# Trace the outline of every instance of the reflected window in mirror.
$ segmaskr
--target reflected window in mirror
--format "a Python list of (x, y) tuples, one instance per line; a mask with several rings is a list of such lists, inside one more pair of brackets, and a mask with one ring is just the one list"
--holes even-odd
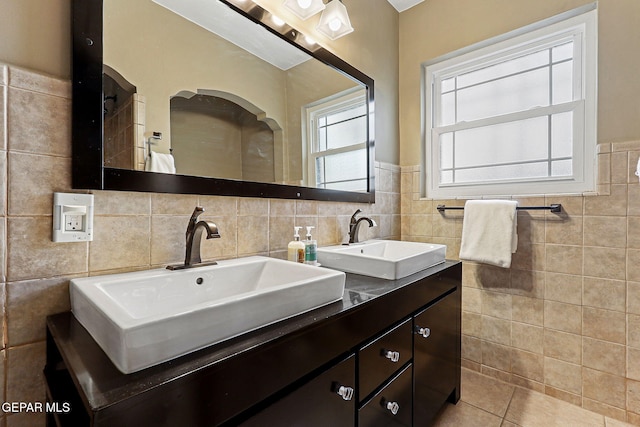
[(354, 191), (367, 191), (367, 183), (366, 153), (367, 147), (367, 112), (366, 92), (358, 87), (335, 96), (330, 97), (305, 107), (306, 116), (309, 129), (306, 136), (307, 163), (309, 183), (317, 188)]

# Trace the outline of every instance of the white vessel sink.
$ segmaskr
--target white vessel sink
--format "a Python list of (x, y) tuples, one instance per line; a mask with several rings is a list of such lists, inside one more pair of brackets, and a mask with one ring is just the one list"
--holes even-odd
[(70, 284), (72, 312), (122, 373), (131, 373), (160, 363), (241, 334), (339, 300), (343, 297), (345, 277), (343, 272), (270, 258), (258, 256), (221, 261), (216, 265), (173, 271), (164, 269), (73, 279)]
[(365, 242), (349, 245), (330, 246), (317, 249), (318, 262), (325, 266), (347, 272), (387, 279), (399, 279), (444, 262), (446, 254), (446, 245), (388, 240), (370, 240)]

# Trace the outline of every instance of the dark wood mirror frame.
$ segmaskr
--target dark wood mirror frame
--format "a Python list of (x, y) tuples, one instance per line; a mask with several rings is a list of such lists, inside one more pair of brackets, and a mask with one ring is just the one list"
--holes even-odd
[(320, 46), (310, 50), (295, 41), (302, 35), (288, 25), (278, 31), (263, 22), (268, 12), (252, 2), (246, 6), (235, 5), (234, 0), (219, 0), (247, 18), (263, 26), (269, 31), (315, 58), (363, 84), (367, 89), (369, 118), (367, 152), (368, 192), (353, 192), (276, 184), (182, 175), (175, 175), (104, 167), (103, 159), (103, 0), (73, 0), (72, 16), (72, 184), (74, 189), (110, 190), (253, 197), (330, 201), (373, 203), (375, 198), (374, 143), (374, 80)]

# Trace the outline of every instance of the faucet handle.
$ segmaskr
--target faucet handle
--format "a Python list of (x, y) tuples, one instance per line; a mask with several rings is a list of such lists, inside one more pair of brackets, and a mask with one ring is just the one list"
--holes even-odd
[(197, 221), (197, 218), (204, 212), (204, 208), (200, 206), (196, 206), (192, 214), (188, 224), (187, 230), (187, 234), (188, 234), (193, 231), (194, 228)]
[(357, 209), (353, 215), (352, 216), (350, 222), (351, 225), (354, 225), (356, 222), (356, 216), (363, 211), (360, 210), (362, 209)]

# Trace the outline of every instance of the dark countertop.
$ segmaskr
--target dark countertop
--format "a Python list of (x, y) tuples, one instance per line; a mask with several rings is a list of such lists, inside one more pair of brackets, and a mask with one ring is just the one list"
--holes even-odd
[[(319, 325), (326, 325), (364, 309), (380, 318), (380, 310), (387, 310), (391, 317), (396, 306), (398, 313), (419, 308), (425, 302), (411, 301), (429, 297), (425, 290), (409, 290), (410, 286), (460, 263), (454, 260), (446, 262), (398, 280), (387, 280), (352, 274), (347, 274), (344, 295), (342, 300), (260, 329), (132, 374), (122, 374), (112, 363), (83, 327), (76, 320), (70, 312), (50, 316), (47, 320), (48, 329), (80, 393), (85, 405), (89, 411), (97, 411), (171, 382), (180, 380), (200, 370), (206, 370), (240, 355), (248, 354), (250, 350), (258, 350), (276, 342), (289, 340), (296, 336), (317, 332)], [(337, 324), (335, 323), (330, 332), (335, 336)], [(363, 328), (358, 336), (363, 336), (368, 330)], [(391, 298), (379, 299), (383, 295)], [(339, 327), (344, 328), (345, 321)], [(287, 345), (292, 346), (292, 340)]]

